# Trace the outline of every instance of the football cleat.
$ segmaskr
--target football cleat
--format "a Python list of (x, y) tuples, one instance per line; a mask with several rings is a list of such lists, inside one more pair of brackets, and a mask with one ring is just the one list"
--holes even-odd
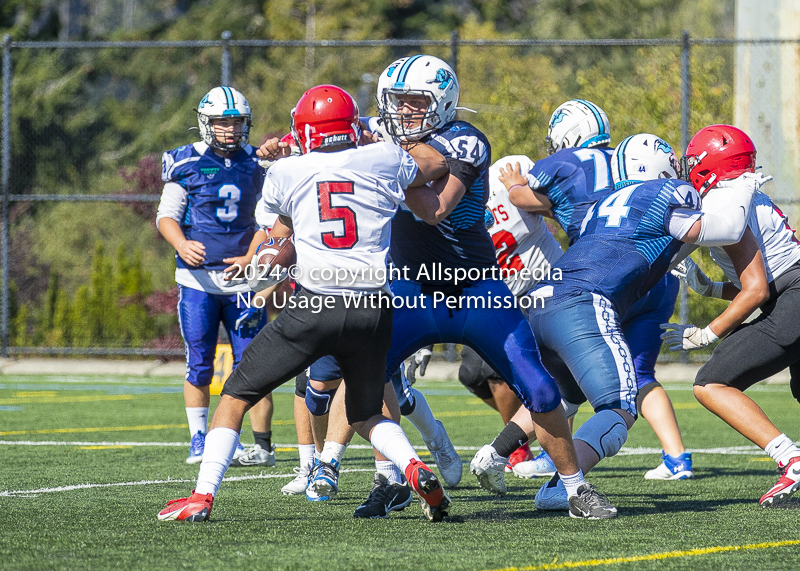
[(538, 510), (545, 510), (559, 511), (569, 509), (569, 499), (563, 483), (557, 475), (539, 489), (535, 497), (535, 505)]
[(778, 465), (778, 472), (780, 475), (778, 482), (759, 500), (759, 504), (763, 507), (771, 507), (779, 505), (783, 503), (791, 497), (800, 487), (800, 455), (789, 460), (785, 466)]
[(692, 456), (690, 452), (684, 452), (679, 456), (675, 457), (668, 455), (662, 451), (662, 463), (655, 468), (645, 473), (644, 479), (651, 480), (680, 480), (693, 478), (692, 461)]
[(412, 502), (412, 494), (410, 486), (394, 483), (390, 484), (385, 476), (379, 473), (375, 473), (374, 478), (374, 486), (369, 495), (366, 501), (357, 508), (354, 513), (354, 518), (378, 518), (382, 519), (388, 517), (389, 513), (393, 511), (401, 511), (407, 507)]
[(513, 468), (514, 473), (518, 478), (530, 479), (536, 477), (549, 477), (555, 474), (557, 470), (552, 460), (546, 452), (542, 451), (540, 454), (531, 460), (517, 463)]
[(306, 496), (309, 501), (323, 501), (331, 499), (338, 491), (339, 464), (335, 459), (330, 463), (323, 462), (315, 458), (306, 492)]
[(205, 438), (205, 433), (199, 431), (191, 437), (189, 455), (186, 460), (186, 464), (193, 464), (201, 462), (203, 457)]
[(233, 465), (233, 460), (236, 460), (242, 456), (247, 452), (241, 441), (239, 441), (233, 455), (231, 465)]
[(470, 471), (477, 477), (480, 487), (501, 497), (506, 495), (507, 491), (504, 475), (504, 470), (509, 458), (501, 457), (491, 445), (484, 445), (476, 454), (470, 464)]
[(436, 420), (439, 430), (436, 439), (427, 445), (445, 484), (450, 487), (458, 485), (462, 477), (463, 464), (462, 460), (451, 441), (441, 421)]
[(232, 460), (230, 466), (235, 467), (274, 467), (276, 463), (274, 448), (270, 451), (267, 451), (258, 444), (246, 450), (238, 456), (234, 455)]
[(198, 494), (193, 491), (190, 497), (173, 500), (168, 502), (165, 508), (158, 513), (158, 519), (162, 521), (180, 521), (201, 522), (207, 520), (210, 515), (214, 498), (212, 494)]
[(452, 502), (449, 496), (442, 487), (436, 475), (421, 461), (413, 459), (405, 470), (405, 476), (411, 487), (418, 495), (423, 512), (430, 521), (439, 522), (447, 515)]
[(592, 485), (588, 483), (584, 483), (578, 489), (576, 495), (569, 498), (569, 514), (571, 518), (594, 519), (608, 519), (617, 517), (617, 510), (609, 501), (606, 497), (596, 491)]
[(282, 494), (285, 495), (297, 495), (305, 492), (309, 483), (309, 475), (311, 470), (311, 466), (300, 466), (293, 469), (296, 474), (297, 474), (295, 478), (281, 488)]
[(533, 459), (533, 455), (527, 442), (511, 454), (505, 467), (505, 472), (510, 473), (514, 472), (514, 468), (518, 463), (529, 461)]

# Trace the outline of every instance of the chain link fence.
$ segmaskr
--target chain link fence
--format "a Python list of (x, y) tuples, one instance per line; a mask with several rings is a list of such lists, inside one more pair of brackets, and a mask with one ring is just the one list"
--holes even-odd
[[(376, 79), (388, 62), (407, 54), (425, 52), (449, 61), (461, 80), (461, 105), (478, 113), (462, 112), (461, 118), (473, 122), (490, 137), (494, 160), (509, 154), (546, 155), (544, 136), (551, 111), (564, 100), (578, 96), (595, 101), (609, 113), (615, 142), (635, 132), (655, 132), (681, 152), (695, 131), (711, 123), (734, 123), (750, 131), (759, 147), (759, 163), (776, 179), (768, 191), (794, 222), (799, 218), (800, 157), (796, 155), (799, 106), (795, 101), (797, 40), (732, 40), (680, 38), (644, 40), (497, 40), (461, 39), (455, 32), (446, 40), (309, 41), (237, 40), (226, 31), (219, 40), (167, 42), (14, 42), (4, 38), (2, 68), (2, 233), (0, 237), (1, 293), (0, 354), (183, 355), (174, 312), (173, 252), (154, 229), (155, 209), (160, 196), (160, 152), (198, 139), (186, 130), (196, 124), (193, 108), (213, 85), (232, 85), (245, 94), (253, 110), (252, 143), (289, 130), (289, 110), (308, 86), (323, 83), (339, 84), (355, 96), (364, 114), (374, 114)], [(683, 322), (703, 320), (682, 291), (678, 313)]]

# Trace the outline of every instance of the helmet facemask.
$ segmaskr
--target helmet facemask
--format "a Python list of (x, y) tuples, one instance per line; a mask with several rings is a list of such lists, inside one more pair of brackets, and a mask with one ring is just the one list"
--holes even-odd
[[(437, 112), (438, 104), (432, 92), (424, 90), (403, 91), (391, 89), (385, 89), (382, 94), (379, 104), (380, 115), (389, 134), (395, 141), (417, 141), (439, 128), (440, 118)], [(399, 97), (410, 96), (424, 97), (427, 103), (425, 111), (413, 113), (407, 112), (400, 112), (401, 105)], [(420, 123), (415, 126), (405, 126), (409, 120)]]
[[(234, 115), (210, 116), (198, 111), (198, 123), (202, 140), (211, 147), (227, 153), (234, 153), (238, 151), (248, 144), (250, 135), (251, 119), (251, 115)], [(221, 141), (218, 140), (213, 124), (214, 120), (228, 119), (233, 118), (242, 120), (239, 126), (234, 126), (233, 136), (233, 142)], [(236, 127), (240, 126), (240, 130)]]

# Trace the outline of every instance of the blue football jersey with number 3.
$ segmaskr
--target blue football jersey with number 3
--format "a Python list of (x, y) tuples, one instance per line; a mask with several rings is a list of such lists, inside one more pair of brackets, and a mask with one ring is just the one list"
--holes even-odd
[[(219, 156), (203, 143), (184, 146), (165, 152), (162, 157), (162, 179), (166, 182), (173, 182), (182, 186), (188, 193), (186, 209), (181, 226), (187, 240), (197, 240), (205, 245), (205, 262), (200, 268), (208, 270), (222, 270), (228, 265), (221, 261), (226, 258), (243, 255), (247, 252), (256, 227), (254, 215), (257, 202), (260, 196), (265, 171), (258, 165), (254, 147), (248, 145), (228, 159)], [(176, 255), (178, 268), (188, 267), (180, 257)]]
[(553, 299), (556, 303), (585, 291), (601, 294), (611, 301), (620, 315), (624, 315), (630, 306), (651, 289), (665, 274), (669, 265), (683, 243), (670, 234), (670, 220), (676, 208), (699, 212), (701, 205), (700, 197), (692, 186), (675, 179), (660, 179), (631, 185), (615, 190), (590, 208), (581, 226), (580, 237), (554, 265), (562, 270), (562, 279), (545, 282), (554, 287)]
[(598, 148), (575, 148), (563, 149), (536, 162), (528, 174), (529, 184), (533, 190), (546, 196), (551, 201), (553, 216), (567, 234), (571, 246), (578, 238), (581, 223), (590, 206), (595, 202), (603, 199), (614, 191), (611, 178), (610, 159), (615, 149), (608, 147)]

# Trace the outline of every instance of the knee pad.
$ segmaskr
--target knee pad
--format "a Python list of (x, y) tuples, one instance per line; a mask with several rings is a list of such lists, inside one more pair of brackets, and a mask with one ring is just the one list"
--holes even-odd
[(308, 374), (310, 370), (306, 369), (298, 375), (295, 380), (295, 396), (305, 399), (306, 395), (306, 389), (309, 377)]
[(392, 384), (396, 395), (402, 416), (408, 416), (414, 412), (416, 404), (413, 393), (413, 390), (405, 375), (405, 366), (402, 364), (389, 379)]
[(319, 391), (307, 385), (305, 399), (306, 405), (310, 413), (315, 416), (321, 416), (328, 414), (333, 397), (337, 389)]
[(575, 433), (573, 438), (587, 443), (598, 455), (601, 460), (606, 457), (612, 457), (617, 454), (627, 439), (628, 431), (626, 423), (622, 416), (612, 410), (601, 410), (584, 423)]

